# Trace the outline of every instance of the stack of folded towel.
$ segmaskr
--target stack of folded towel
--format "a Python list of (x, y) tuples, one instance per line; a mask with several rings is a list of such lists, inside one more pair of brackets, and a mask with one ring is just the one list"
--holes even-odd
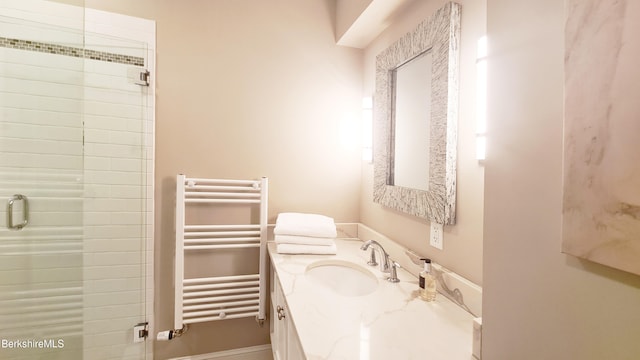
[(277, 245), (277, 252), (284, 254), (336, 254), (336, 245), (334, 240), (337, 235), (334, 219), (326, 216), (317, 214), (295, 213), (280, 213), (277, 218), (276, 225), (274, 229), (275, 241)]

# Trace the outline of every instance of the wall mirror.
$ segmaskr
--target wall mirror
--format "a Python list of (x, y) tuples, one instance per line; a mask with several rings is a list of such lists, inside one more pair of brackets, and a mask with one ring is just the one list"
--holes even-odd
[(374, 201), (388, 207), (441, 224), (455, 224), (456, 188), (456, 158), (457, 136), (459, 38), (460, 28), (460, 5), (450, 2), (379, 54), (376, 59), (376, 84), (374, 108), (375, 133), (374, 144)]
[(431, 79), (432, 56), (430, 49), (392, 70), (391, 91), (391, 106), (392, 154), (389, 158), (391, 171), (388, 183), (392, 185), (428, 191), (429, 167), (429, 152), (425, 151), (425, 145), (430, 143), (429, 119), (430, 109)]

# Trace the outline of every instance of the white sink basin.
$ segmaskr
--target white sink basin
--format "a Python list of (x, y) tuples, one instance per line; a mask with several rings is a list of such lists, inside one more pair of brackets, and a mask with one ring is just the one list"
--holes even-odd
[(363, 267), (351, 262), (339, 260), (324, 260), (315, 262), (307, 266), (306, 275), (311, 280), (316, 282), (340, 295), (353, 297), (356, 296), (363, 296), (371, 293), (376, 290), (378, 283), (378, 279), (369, 271)]

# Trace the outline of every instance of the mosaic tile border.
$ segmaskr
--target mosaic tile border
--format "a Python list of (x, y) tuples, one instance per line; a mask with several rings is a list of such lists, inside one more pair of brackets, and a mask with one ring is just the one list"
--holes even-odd
[(91, 50), (68, 46), (25, 40), (0, 37), (0, 47), (2, 47), (60, 55), (110, 62), (144, 67), (144, 58), (99, 51)]

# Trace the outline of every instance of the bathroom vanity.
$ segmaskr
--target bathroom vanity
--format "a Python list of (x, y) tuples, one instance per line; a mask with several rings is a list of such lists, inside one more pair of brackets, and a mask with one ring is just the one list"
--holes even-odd
[(277, 254), (274, 242), (268, 245), (271, 262), (271, 339), (275, 360), (322, 359), (440, 359), (472, 359), (473, 316), (442, 295), (438, 296), (435, 302), (425, 302), (418, 297), (418, 279), (400, 267), (397, 272), (400, 283), (386, 282), (387, 274), (380, 272), (378, 267), (368, 266), (369, 252), (361, 251), (362, 240), (353, 238), (336, 240), (338, 250), (336, 255), (289, 255)]

